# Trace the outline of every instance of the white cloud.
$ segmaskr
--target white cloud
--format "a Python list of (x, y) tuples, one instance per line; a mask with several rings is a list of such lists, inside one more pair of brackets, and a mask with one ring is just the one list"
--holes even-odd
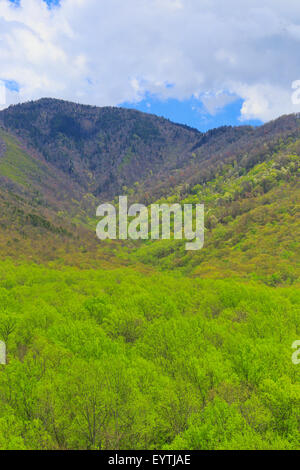
[(213, 115), (217, 114), (217, 112), (225, 106), (233, 102), (237, 99), (237, 95), (231, 95), (221, 90), (215, 93), (205, 93), (205, 94), (201, 96), (201, 100), (209, 114)]
[[(240, 114), (242, 119), (255, 118), (267, 120), (285, 113), (300, 111), (300, 106), (292, 103), (292, 82), (300, 78), (300, 4), (298, 0), (221, 0), (62, 0), (60, 7), (49, 10), (43, 0), (21, 0), (20, 7), (13, 6), (8, 0), (0, 0), (0, 80), (17, 82), (20, 87), (20, 101), (48, 96), (98, 105), (117, 105), (125, 101), (138, 101), (148, 93), (152, 93), (163, 99), (168, 98), (187, 99), (192, 96), (203, 97), (204, 105), (212, 114), (229, 102), (232, 96), (237, 95), (245, 100)], [(16, 96), (13, 92), (11, 99), (16, 100)]]

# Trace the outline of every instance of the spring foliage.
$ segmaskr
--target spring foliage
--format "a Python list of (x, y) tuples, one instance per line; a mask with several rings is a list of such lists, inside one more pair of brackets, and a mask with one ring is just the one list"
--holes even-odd
[(192, 279), (172, 274), (141, 274), (132, 269), (99, 270), (55, 269), (26, 264), (16, 267), (8, 261), (0, 264), (0, 334), (7, 342), (8, 364), (0, 369), (0, 448), (5, 449), (267, 449), (299, 449), (300, 368), (291, 362), (293, 341), (300, 336), (300, 294), (293, 288), (276, 289), (254, 283)]

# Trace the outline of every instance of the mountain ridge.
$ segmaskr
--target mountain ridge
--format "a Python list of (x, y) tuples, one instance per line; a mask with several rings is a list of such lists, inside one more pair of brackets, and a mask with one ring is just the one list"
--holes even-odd
[[(238, 275), (252, 277), (254, 266), (252, 260), (271, 255), (269, 249), (280, 234), (286, 251), (298, 256), (292, 242), (284, 233), (284, 226), (280, 222), (280, 212), (294, 214), (299, 190), (297, 185), (300, 149), (300, 121), (298, 115), (287, 115), (257, 128), (246, 126), (233, 127), (225, 126), (202, 133), (155, 116), (136, 111), (116, 108), (99, 108), (54, 100), (44, 99), (11, 107), (1, 112), (0, 147), (2, 154), (0, 158), (0, 204), (2, 211), (3, 242), (1, 252), (14, 253), (16, 246), (13, 240), (6, 249), (7, 239), (17, 239), (12, 233), (19, 232), (27, 241), (26, 256), (53, 260), (66, 250), (71, 254), (75, 251), (83, 254), (88, 265), (107, 257), (117, 263), (137, 262), (167, 269), (181, 269), (193, 275), (215, 276)], [(100, 244), (95, 238), (96, 209), (100, 202), (117, 202), (119, 194), (127, 195), (130, 202), (140, 202), (148, 205), (154, 202), (206, 203), (206, 243), (203, 251), (188, 255), (174, 242), (158, 242), (145, 247), (127, 242), (128, 257), (122, 243)], [(297, 272), (294, 262), (289, 270), (287, 260), (274, 253), (259, 270), (261, 278), (271, 284), (272, 273), (278, 272), (279, 283), (288, 279), (297, 280)], [(278, 236), (265, 230), (256, 217), (263, 220), (262, 212), (270, 215), (264, 219), (278, 228)], [(250, 248), (249, 230), (256, 230), (258, 249)], [(102, 143), (103, 153), (95, 153), (95, 145), (100, 143), (94, 136), (104, 135)], [(292, 224), (296, 234), (298, 229), (294, 218), (286, 217), (285, 224)], [(248, 240), (245, 246), (239, 244), (241, 237)], [(232, 268), (228, 269), (226, 259), (231, 260)], [(140, 132), (140, 139), (135, 136), (134, 131)], [(105, 186), (106, 179), (111, 179), (110, 185)], [(219, 244), (224, 237), (224, 248)], [(84, 130), (76, 136), (79, 127)], [(140, 148), (150, 152), (144, 155)], [(40, 242), (33, 243), (36, 236)], [(72, 159), (75, 166), (69, 166)]]
[[(56, 103), (55, 133), (51, 133), (52, 116), (44, 106), (30, 117), (32, 104), (10, 109), (0, 131), (2, 150), (0, 158), (0, 340), (6, 343), (6, 365), (0, 367), (0, 449), (80, 450), (173, 449), (247, 449), (260, 450), (299, 449), (300, 369), (295, 365), (292, 347), (300, 334), (300, 214), (300, 138), (299, 119), (295, 116), (285, 116), (260, 128), (220, 128), (203, 135), (148, 117), (127, 122), (122, 111), (115, 111), (102, 118), (103, 155), (93, 153), (98, 139), (74, 132), (84, 122), (83, 116), (69, 121)], [(130, 202), (205, 205), (205, 241), (203, 250), (186, 252), (184, 240), (98, 240), (95, 231), (99, 219), (95, 217), (97, 205), (102, 202), (117, 204), (119, 194), (127, 195)], [(141, 133), (141, 141), (128, 155), (128, 141), (133, 147), (135, 127)], [(105, 192), (102, 186), (110, 172), (114, 178)], [(74, 168), (64, 165), (74, 159)], [(140, 152), (149, 149), (150, 157)]]
[[(158, 179), (164, 179), (169, 175), (176, 179), (176, 171), (183, 170), (185, 179), (189, 179), (201, 170), (206, 171), (208, 166), (225, 163), (231, 153), (238, 159), (239, 154), (251, 151), (251, 147), (258, 146), (263, 139), (263, 146), (281, 137), (286, 139), (298, 132), (300, 122), (296, 115), (288, 115), (256, 128), (249, 126), (224, 126), (202, 133), (185, 125), (174, 123), (164, 118), (134, 110), (114, 107), (100, 107), (81, 105), (65, 101), (44, 98), (40, 100), (10, 107), (0, 112), (0, 121), (5, 129), (21, 140), (28, 149), (62, 172), (66, 178), (83, 188), (83, 192), (88, 192), (97, 197), (107, 199), (121, 193), (123, 186), (133, 186), (135, 182), (144, 183), (148, 187), (153, 185), (152, 174), (156, 173)], [(156, 190), (155, 197), (161, 196)]]

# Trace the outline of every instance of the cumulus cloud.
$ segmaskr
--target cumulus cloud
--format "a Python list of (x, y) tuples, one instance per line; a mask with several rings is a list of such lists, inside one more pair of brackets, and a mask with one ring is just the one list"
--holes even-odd
[[(242, 98), (244, 102), (241, 111), (241, 119), (257, 118), (265, 121), (286, 113), (300, 111), (300, 105), (292, 102), (292, 82), (300, 78), (300, 4), (298, 0), (216, 0), (61, 0), (60, 6), (49, 9), (43, 0), (21, 0), (18, 7), (7, 0), (0, 0), (0, 80), (17, 83), (19, 87), (19, 100), (25, 101), (42, 97), (56, 97), (88, 104), (102, 105), (117, 105), (123, 102), (137, 102), (151, 93), (162, 99), (172, 98), (183, 100), (193, 96), (203, 102), (209, 112), (213, 113), (230, 102), (234, 96)], [(10, 92), (16, 100), (15, 92)]]

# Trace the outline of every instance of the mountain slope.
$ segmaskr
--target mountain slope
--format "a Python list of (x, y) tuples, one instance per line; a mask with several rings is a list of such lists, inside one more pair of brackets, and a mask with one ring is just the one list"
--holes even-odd
[(121, 190), (123, 185), (130, 185), (145, 178), (151, 170), (154, 173), (162, 169), (166, 171), (181, 165), (201, 137), (201, 133), (193, 129), (171, 123), (164, 119), (131, 110), (115, 108), (99, 108), (79, 105), (56, 100), (45, 99), (40, 101), (12, 107), (0, 113), (0, 119), (5, 127), (20, 137), (28, 145), (42, 154), (47, 161), (80, 184), (84, 189), (97, 195), (112, 195)]
[[(39, 101), (11, 107), (0, 113), (1, 128), (0, 133), (0, 163), (2, 222), (2, 251), (14, 254), (19, 238), (11, 235), (18, 233), (26, 238), (26, 253), (36, 259), (62, 259), (67, 251), (72, 264), (80, 258), (74, 252), (83, 254), (85, 265), (92, 265), (103, 257), (119, 263), (141, 262), (167, 269), (182, 270), (190, 274), (209, 277), (226, 277), (230, 276), (259, 278), (270, 284), (295, 282), (298, 278), (299, 253), (292, 237), (299, 237), (298, 213), (299, 197), (300, 120), (298, 115), (284, 116), (257, 129), (248, 126), (219, 128), (203, 134), (193, 129), (172, 123), (164, 119), (130, 110), (114, 108), (96, 108), (55, 100), (44, 99)], [(162, 241), (143, 243), (100, 243), (95, 236), (95, 213), (98, 203), (116, 198), (125, 192), (132, 202), (204, 203), (206, 207), (206, 240), (204, 249), (195, 253), (186, 253), (182, 242)]]
[[(49, 100), (10, 108), (1, 113), (0, 146), (0, 338), (7, 346), (7, 364), (0, 367), (0, 449), (69, 450), (185, 449), (189, 450), (300, 449), (300, 367), (291, 360), (298, 352), (290, 347), (300, 338), (299, 253), (299, 183), (300, 137), (298, 116), (286, 116), (259, 128), (244, 127), (215, 129), (205, 134), (157, 118), (123, 110), (90, 108)], [(206, 237), (204, 249), (195, 253), (185, 251), (183, 242), (175, 240), (100, 242), (95, 237), (95, 212), (98, 202), (112, 200), (125, 192), (133, 202), (205, 203)], [(102, 154), (95, 152), (97, 138), (83, 129), (94, 127), (106, 139)], [(135, 148), (133, 128), (149, 129)], [(130, 143), (131, 157), (125, 155)]]
[(167, 198), (160, 199), (160, 203), (173, 203), (178, 202), (190, 204), (205, 203), (205, 244), (203, 250), (196, 252), (185, 252), (184, 243), (172, 240), (136, 245), (132, 250), (138, 260), (166, 269), (182, 270), (186, 273), (213, 278), (242, 277), (263, 280), (271, 285), (291, 283), (299, 281), (300, 269), (300, 182), (299, 178), (300, 160), (298, 150), (300, 141), (282, 147), (278, 152), (271, 155), (264, 161), (255, 165), (248, 171), (244, 171), (237, 163), (225, 165), (216, 177), (203, 185), (198, 184), (181, 195), (181, 186), (175, 187), (172, 195)]
[(193, 185), (214, 178), (216, 168), (225, 163), (242, 159), (242, 167), (249, 168), (274, 151), (281, 138), (285, 143), (289, 139), (294, 139), (299, 133), (300, 120), (297, 115), (285, 116), (257, 129), (248, 126), (232, 127), (223, 127), (209, 131), (204, 134), (188, 127), (172, 123), (166, 119), (132, 110), (119, 108), (99, 108), (50, 99), (43, 99), (38, 101), (10, 107), (0, 113), (0, 123), (6, 130), (20, 139), (27, 148), (64, 175), (67, 181), (66, 187), (73, 183), (80, 192), (92, 194), (101, 200), (111, 198), (138, 183), (144, 200), (146, 192), (151, 201), (168, 194), (175, 184), (183, 183)]

